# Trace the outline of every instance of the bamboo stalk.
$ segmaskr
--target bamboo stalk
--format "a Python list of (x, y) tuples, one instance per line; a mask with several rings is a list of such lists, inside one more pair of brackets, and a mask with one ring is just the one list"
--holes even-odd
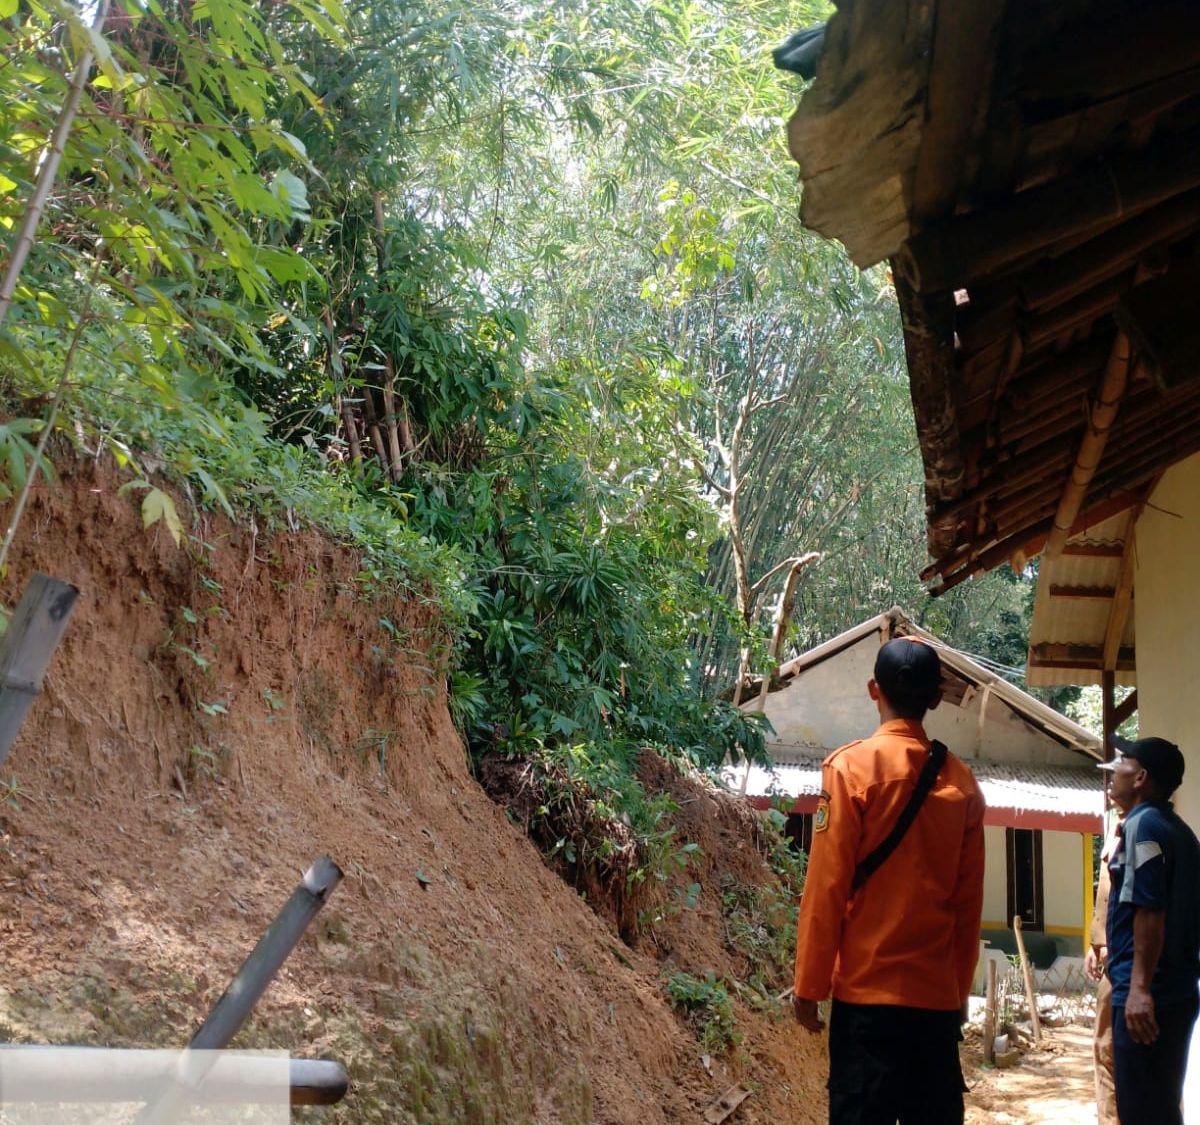
[(68, 387), (75, 357), (79, 347), (84, 327), (89, 320), (90, 306), (95, 289), (94, 283), (101, 265), (97, 261), (72, 335), (59, 380), (21, 489), (0, 549), (0, 576), (5, 573), (8, 557), (32, 490), (44, 459), (45, 451)]
[(361, 464), (362, 458), (361, 442), (357, 430), (357, 425), (352, 406), (343, 396), (338, 396), (338, 407), (350, 450), (352, 463), (356, 465)]
[(364, 419), (371, 443), (382, 468), (385, 473), (390, 472), (389, 458), (379, 424), (373, 394), (373, 388), (368, 385), (362, 386)]
[[(395, 390), (396, 377), (394, 359), (389, 348), (384, 348), (385, 377), (382, 389), (384, 408), (384, 426), (387, 437), (389, 459), (385, 465), (393, 481), (397, 482), (402, 478), (403, 467), (396, 409)], [(382, 193), (376, 191), (372, 196), (377, 256), (381, 287), (386, 266), (386, 235)]]
[[(1064, 428), (1062, 420), (1078, 410), (1083, 423), (1085, 409), (1074, 401), (1069, 401), (1048, 417), (1037, 416), (1030, 424), (1038, 427), (1037, 431), (1017, 431), (1023, 439), (1013, 442), (1014, 434), (1003, 430), (998, 443), (1007, 448), (1004, 458), (996, 460), (996, 467), (969, 492), (936, 510), (937, 518), (960, 519), (978, 505), (992, 504), (992, 517), (1001, 522), (1017, 510), (1023, 510), (1023, 503), (1013, 503), (1017, 494), (1028, 499), (1034, 486), (1040, 487), (1039, 495), (1051, 493), (1055, 486), (1048, 479), (1056, 472), (1066, 470), (1071, 454), (1061, 442), (1078, 427)], [(1173, 436), (1200, 420), (1196, 406), (1182, 404), (1177, 408), (1165, 408), (1161, 395), (1152, 388), (1146, 388), (1127, 401), (1112, 439), (1122, 456), (1125, 447), (1145, 448), (1166, 436)]]
[[(39, 224), (65, 150), (66, 144), (94, 58), (94, 53), (89, 47), (81, 55), (71, 78), (64, 103), (51, 136), (49, 149), (39, 171), (33, 194), (22, 218), (3, 280), (0, 284), (0, 325), (5, 320), (22, 268), (35, 241), (36, 229)], [(108, 0), (100, 0), (92, 26), (93, 34), (101, 34), (108, 10)]]
[[(326, 370), (331, 384), (336, 387), (342, 382), (343, 368), (338, 350), (337, 335), (331, 309), (327, 305), (322, 314), (327, 336)], [(362, 452), (358, 429), (352, 406), (342, 393), (336, 393), (336, 407), (341, 417), (351, 455), (352, 464), (361, 465)]]
[(1127, 383), (1131, 353), (1129, 340), (1124, 332), (1119, 332), (1114, 341), (1111, 357), (1099, 392), (1090, 412), (1087, 428), (1045, 548), (1047, 558), (1055, 557), (1064, 545), (1085, 498), (1088, 487), (1098, 468)]

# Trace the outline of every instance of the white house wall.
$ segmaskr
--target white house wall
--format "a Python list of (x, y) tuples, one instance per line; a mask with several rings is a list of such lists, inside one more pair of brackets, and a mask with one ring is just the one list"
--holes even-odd
[[(1047, 933), (1066, 939), (1073, 953), (1082, 953), (1084, 932), (1090, 919), (1090, 887), (1085, 905), (1085, 879), (1084, 848), (1091, 846), (1092, 837), (1072, 832), (1043, 831), (1042, 838), (1044, 926)], [(1006, 828), (998, 826), (985, 826), (985, 873), (983, 915), (983, 929), (1008, 929), (1012, 923), (1008, 913)]]
[[(833, 749), (855, 739), (866, 737), (878, 727), (878, 711), (866, 692), (878, 649), (878, 634), (870, 634), (847, 649), (799, 673), (786, 688), (768, 695), (764, 709), (776, 732), (768, 737), (768, 746), (782, 751), (791, 750)], [(959, 757), (1043, 765), (1079, 766), (1082, 757), (1017, 717), (1006, 704), (993, 695), (989, 698), (982, 733), (979, 720), (983, 691), (971, 687), (960, 706), (944, 703), (927, 715), (925, 726), (931, 737), (942, 739)]]
[(878, 642), (874, 634), (848, 649), (804, 671), (784, 689), (768, 695), (764, 711), (776, 731), (768, 737), (768, 745), (792, 748), (835, 748), (872, 733), (878, 725), (878, 714), (867, 693), (867, 683), (871, 679)]
[[(1195, 830), (1200, 831), (1200, 728), (1197, 723), (1195, 694), (1200, 677), (1200, 630), (1197, 626), (1200, 599), (1200, 458), (1197, 454), (1166, 471), (1136, 524), (1135, 621), (1139, 735), (1167, 737), (1179, 745), (1187, 761), (1185, 776), (1176, 799), (1176, 808)], [(1184, 1117), (1188, 1125), (1200, 1124), (1200, 1036), (1193, 1036), (1184, 1091)]]
[(1200, 512), (1200, 454), (1172, 467), (1162, 478), (1136, 525), (1135, 620), (1139, 731), (1142, 736), (1157, 735), (1177, 742), (1188, 765), (1175, 807), (1200, 832), (1200, 725), (1197, 721), (1197, 686), (1200, 681)]

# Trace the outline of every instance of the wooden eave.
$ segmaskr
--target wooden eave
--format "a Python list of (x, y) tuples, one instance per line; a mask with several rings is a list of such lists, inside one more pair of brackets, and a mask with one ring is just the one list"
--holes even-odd
[(902, 316), (912, 396), (925, 468), (930, 566), (923, 574), (940, 593), (985, 568), (1031, 555), (1139, 503), (1162, 469), (1200, 450), (1200, 311), (1200, 230), (1200, 4), (1122, 0), (931, 0), (901, 6), (887, 0), (846, 0), (830, 22), (816, 77), (789, 126), (789, 142), (805, 183), (802, 216), (808, 226), (843, 241), (859, 266), (890, 259)]

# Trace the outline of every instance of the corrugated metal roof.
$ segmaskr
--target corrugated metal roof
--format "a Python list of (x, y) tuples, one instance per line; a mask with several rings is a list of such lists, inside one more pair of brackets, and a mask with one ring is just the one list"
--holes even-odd
[[(966, 762), (975, 776), (989, 808), (1069, 814), (1102, 815), (1104, 806), (1103, 783), (1099, 772), (1093, 768), (1081, 769), (978, 760)], [(776, 763), (773, 769), (752, 765), (745, 792), (748, 797), (766, 796), (811, 797), (821, 793), (821, 757), (798, 755)], [(734, 789), (741, 789), (742, 769), (728, 769), (724, 778)]]
[[(1122, 567), (1122, 552), (1132, 519), (1127, 511), (1095, 525), (1070, 538), (1063, 553), (1041, 560), (1029, 641), (1031, 657), (1025, 680), (1031, 686), (1102, 684), (1102, 672), (1086, 655), (1102, 648), (1114, 600), (1110, 597), (1054, 596), (1053, 590), (1086, 591), (1115, 590)], [(1127, 612), (1120, 647), (1131, 650), (1135, 644), (1134, 612)], [(1054, 667), (1039, 665), (1031, 656), (1052, 645), (1060, 659)], [(1118, 668), (1115, 675), (1117, 684), (1135, 686), (1137, 678), (1132, 670)], [(1086, 550), (1114, 552), (1110, 555), (1072, 553)]]

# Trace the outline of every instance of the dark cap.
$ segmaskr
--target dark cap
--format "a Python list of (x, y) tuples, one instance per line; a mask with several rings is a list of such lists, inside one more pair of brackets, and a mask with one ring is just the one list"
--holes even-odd
[[(1177, 789), (1183, 779), (1185, 767), (1184, 758), (1177, 745), (1163, 738), (1151, 737), (1136, 740), (1129, 740), (1113, 734), (1108, 742), (1122, 756), (1136, 761), (1168, 796)], [(1116, 762), (1099, 763), (1099, 768), (1112, 771), (1116, 766)]]
[(890, 703), (902, 712), (910, 713), (925, 712), (937, 698), (941, 683), (941, 662), (935, 649), (917, 638), (900, 637), (883, 644), (878, 651), (874, 667), (874, 679)]

